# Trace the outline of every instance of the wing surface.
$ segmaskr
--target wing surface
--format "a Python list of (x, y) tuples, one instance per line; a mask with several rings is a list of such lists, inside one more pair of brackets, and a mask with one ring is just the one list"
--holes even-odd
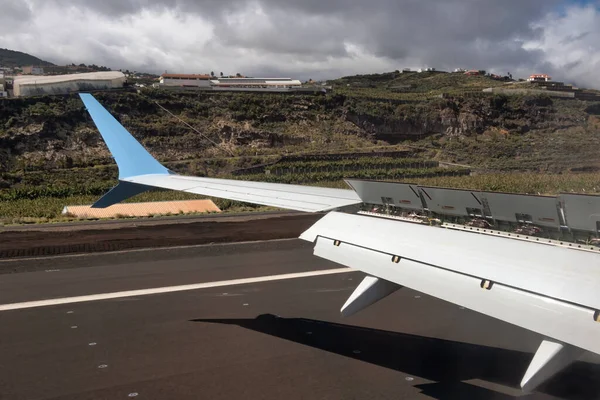
[(311, 212), (326, 211), (354, 204), (362, 202), (354, 191), (350, 190), (283, 184), (234, 180), (185, 176), (179, 175), (142, 175), (123, 179), (127, 182), (209, 196), (300, 211)]
[(310, 212), (326, 211), (351, 205), (361, 203), (361, 198), (351, 189), (336, 189), (284, 184), (184, 176), (174, 173), (159, 163), (91, 94), (82, 94), (80, 96), (115, 160), (119, 169), (119, 184), (94, 204), (95, 208), (104, 208), (152, 188), (169, 189), (251, 203), (301, 211)]

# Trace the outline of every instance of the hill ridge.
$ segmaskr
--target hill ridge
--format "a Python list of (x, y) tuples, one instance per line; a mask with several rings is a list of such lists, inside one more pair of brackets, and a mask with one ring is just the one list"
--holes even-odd
[(53, 66), (54, 64), (24, 52), (2, 48), (0, 48), (0, 66), (9, 67), (19, 67), (27, 65)]

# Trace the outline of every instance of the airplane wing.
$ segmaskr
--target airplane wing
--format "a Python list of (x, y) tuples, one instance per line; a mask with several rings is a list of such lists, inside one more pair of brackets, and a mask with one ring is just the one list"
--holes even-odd
[[(349, 316), (369, 306), (405, 286), (533, 331), (545, 336), (520, 385), (530, 391), (578, 358), (584, 350), (600, 354), (600, 256), (597, 250), (574, 248), (549, 240), (542, 240), (483, 229), (471, 232), (444, 225), (435, 227), (367, 215), (331, 211), (300, 236), (313, 243), (315, 255), (364, 272), (367, 276), (342, 307), (342, 314)], [(498, 209), (498, 218), (518, 222), (520, 218), (533, 219), (553, 229), (563, 229), (567, 218), (580, 229), (596, 229), (600, 216), (595, 205), (599, 199), (565, 197), (564, 201), (590, 211), (578, 220), (575, 212), (565, 213), (560, 200), (544, 197), (523, 199), (524, 214), (501, 206), (510, 203), (505, 194), (447, 191), (404, 184), (347, 181), (354, 190), (331, 189), (294, 185), (181, 176), (173, 173), (159, 163), (89, 94), (80, 95), (119, 166), (119, 184), (96, 203), (95, 207), (105, 207), (153, 187), (170, 189), (309, 212), (335, 210), (349, 205), (398, 202), (407, 210), (421, 210), (428, 197), (429, 209), (460, 216), (458, 207), (449, 204), (464, 194), (468, 214), (493, 215), (490, 204)], [(384, 189), (377, 194), (374, 187)]]
[(308, 212), (324, 211), (361, 203), (360, 199), (354, 190), (337, 189), (284, 184), (183, 176), (174, 173), (163, 166), (147, 152), (139, 142), (90, 94), (82, 94), (80, 96), (115, 160), (119, 169), (119, 184), (92, 206), (96, 208), (104, 208), (152, 188), (163, 188), (263, 205)]

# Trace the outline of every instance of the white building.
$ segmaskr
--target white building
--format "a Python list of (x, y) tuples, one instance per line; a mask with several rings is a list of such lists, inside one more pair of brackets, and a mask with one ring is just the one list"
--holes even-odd
[(527, 80), (527, 81), (532, 82), (546, 82), (551, 81), (552, 78), (549, 75), (545, 74), (532, 74)]
[(211, 77), (210, 75), (186, 74), (165, 74), (160, 75), (160, 85), (169, 86), (182, 86), (205, 87), (210, 87), (211, 85), (210, 81)]
[(289, 78), (256, 78), (238, 77), (230, 78), (222, 77), (218, 78), (210, 75), (182, 74), (165, 74), (161, 75), (159, 81), (161, 86), (194, 87), (199, 87), (219, 89), (258, 89), (287, 89), (295, 87), (301, 87), (301, 81)]
[(299, 87), (302, 85), (301, 81), (288, 78), (220, 78), (211, 80), (211, 85), (220, 88), (228, 87), (233, 88), (286, 88)]
[(123, 73), (118, 71), (111, 71), (107, 72), (97, 72), (77, 74), (46, 76), (16, 76), (13, 83), (13, 92), (15, 97), (38, 95), (57, 94), (66, 94), (72, 92), (121, 88), (125, 85), (126, 79)]

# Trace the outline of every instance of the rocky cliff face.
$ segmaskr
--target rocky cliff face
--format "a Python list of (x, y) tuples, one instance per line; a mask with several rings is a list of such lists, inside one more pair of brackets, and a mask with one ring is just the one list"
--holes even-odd
[(376, 115), (368, 113), (344, 112), (343, 116), (373, 138), (391, 143), (439, 134), (451, 137), (462, 136), (472, 136), (480, 134), (491, 128), (501, 129), (511, 133), (520, 134), (535, 130), (556, 130), (586, 124), (587, 112), (579, 105), (563, 100), (553, 101), (548, 98), (511, 98), (500, 96), (489, 98), (480, 98), (474, 97), (437, 100), (409, 106), (403, 105), (389, 111), (388, 115)]

